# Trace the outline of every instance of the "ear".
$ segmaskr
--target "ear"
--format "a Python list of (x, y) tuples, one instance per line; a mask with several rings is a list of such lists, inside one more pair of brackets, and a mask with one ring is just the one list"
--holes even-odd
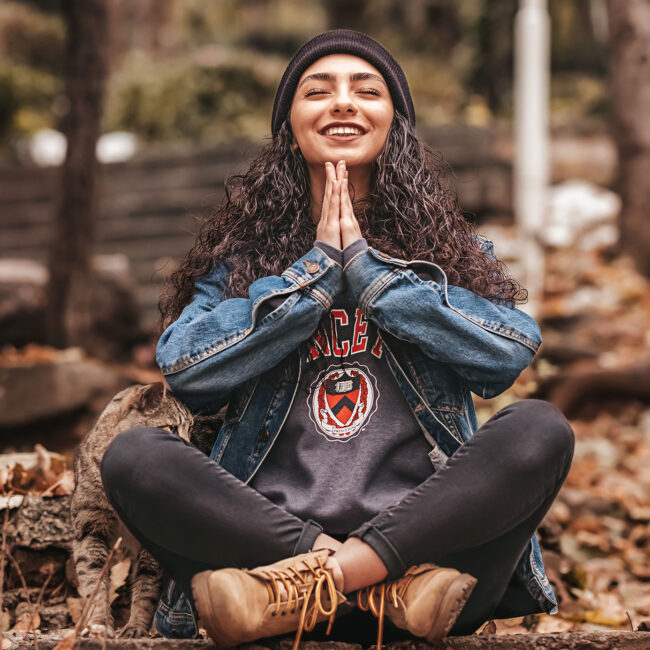
[(145, 386), (138, 390), (131, 404), (131, 408), (137, 408), (143, 411), (151, 410), (157, 407), (165, 397), (166, 392), (164, 384), (161, 382), (157, 382)]

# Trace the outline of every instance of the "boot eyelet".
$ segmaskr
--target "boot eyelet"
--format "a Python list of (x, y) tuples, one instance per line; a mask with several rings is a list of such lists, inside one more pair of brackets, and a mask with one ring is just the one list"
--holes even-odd
[(281, 614), (281, 616), (285, 616), (286, 614), (286, 613), (284, 610)]
[(275, 612), (272, 612), (271, 616), (274, 617), (276, 616), (277, 612), (273, 611)]

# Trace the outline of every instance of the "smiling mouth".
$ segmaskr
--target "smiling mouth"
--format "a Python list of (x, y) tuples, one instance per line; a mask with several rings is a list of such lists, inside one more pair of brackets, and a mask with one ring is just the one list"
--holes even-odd
[(360, 137), (365, 134), (361, 133), (335, 134), (324, 134), (320, 134), (324, 137), (335, 140), (346, 140), (344, 141), (351, 140)]

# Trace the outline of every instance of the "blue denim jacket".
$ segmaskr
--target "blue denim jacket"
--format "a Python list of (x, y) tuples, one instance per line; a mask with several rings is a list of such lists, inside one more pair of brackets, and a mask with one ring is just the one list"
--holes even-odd
[[(429, 455), (435, 472), (479, 428), (470, 391), (484, 398), (493, 398), (511, 386), (522, 370), (530, 364), (542, 341), (537, 322), (512, 305), (498, 305), (463, 288), (448, 284), (444, 270), (429, 261), (397, 259), (366, 245), (343, 266), (315, 246), (278, 276), (261, 277), (249, 286), (249, 298), (221, 299), (230, 270), (223, 262), (197, 281), (194, 298), (177, 320), (166, 329), (157, 345), (157, 361), (172, 390), (195, 412), (215, 412), (228, 403), (227, 414), (210, 457), (247, 484), (266, 457), (284, 423), (296, 393), (306, 349), (301, 343), (307, 341), (331, 306), (334, 298), (344, 287), (350, 299), (379, 327), (388, 364), (431, 448)], [(507, 617), (540, 612), (557, 613), (557, 601), (544, 569), (538, 541), (534, 533), (494, 617)], [(166, 583), (156, 614), (157, 629), (165, 636), (190, 637), (198, 633), (195, 612), (171, 579)], [(487, 254), (493, 255), (492, 242), (481, 238), (481, 246)], [(267, 300), (276, 305), (278, 296), (286, 296), (278, 307), (263, 306)]]

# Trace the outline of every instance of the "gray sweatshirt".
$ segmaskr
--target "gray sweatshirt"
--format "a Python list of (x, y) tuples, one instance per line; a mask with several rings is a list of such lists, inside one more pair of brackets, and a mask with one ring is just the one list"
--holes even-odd
[[(251, 486), (276, 504), (303, 519), (312, 519), (321, 524), (328, 534), (345, 535), (403, 497), (431, 474), (433, 467), (427, 455), (430, 448), (385, 360), (382, 340), (376, 325), (351, 304), (344, 290), (336, 296), (331, 309), (305, 345), (299, 386), (289, 414), (269, 454), (253, 478)], [(359, 239), (342, 251), (319, 241), (315, 244), (343, 266), (356, 254), (367, 247), (366, 239)]]

